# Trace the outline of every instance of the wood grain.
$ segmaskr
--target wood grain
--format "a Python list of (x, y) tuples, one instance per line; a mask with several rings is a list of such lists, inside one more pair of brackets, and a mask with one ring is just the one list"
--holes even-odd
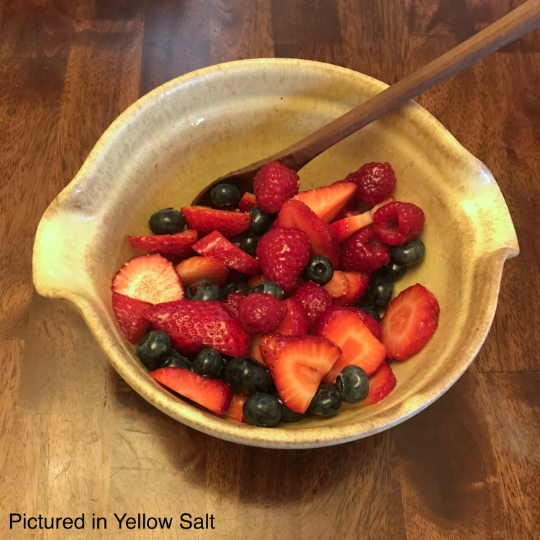
[[(223, 0), (152, 0), (0, 0), (0, 539), (218, 539), (341, 540), (345, 539), (452, 540), (537, 540), (540, 529), (540, 356), (539, 315), (540, 191), (540, 32), (536, 31), (418, 98), (463, 145), (490, 167), (507, 200), (520, 239), (521, 255), (506, 264), (499, 306), (492, 329), (475, 363), (447, 394), (414, 418), (372, 438), (332, 448), (304, 451), (277, 451), (254, 449), (214, 439), (172, 421), (136, 395), (111, 368), (81, 318), (68, 303), (40, 298), (33, 293), (30, 265), (34, 232), (43, 210), (71, 178), (108, 124), (141, 94), (174, 77), (211, 63), (258, 56), (290, 56), (336, 63), (392, 83), (442, 54), (522, 2), (518, 0)], [(108, 531), (39, 531), (11, 531), (6, 526), (9, 512), (48, 515), (104, 514), (110, 522)], [(114, 512), (178, 517), (183, 512), (216, 515), (216, 530), (154, 532), (117, 530)]]

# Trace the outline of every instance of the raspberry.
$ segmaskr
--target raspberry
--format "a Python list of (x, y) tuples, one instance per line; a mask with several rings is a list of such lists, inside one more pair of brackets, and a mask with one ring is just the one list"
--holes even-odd
[(230, 307), (237, 311), (240, 304), (244, 299), (247, 295), (245, 293), (241, 292), (232, 292), (227, 295), (226, 302)]
[(328, 307), (332, 305), (332, 299), (329, 293), (321, 286), (310, 281), (305, 283), (298, 288), (294, 294), (293, 297), (301, 303), (305, 310), (308, 320), (308, 326), (311, 327), (316, 323), (322, 314), (326, 311)]
[(264, 293), (252, 293), (243, 300), (239, 306), (239, 317), (247, 330), (253, 334), (270, 334), (280, 326), (287, 313), (287, 304), (281, 300), (272, 295)]
[(393, 202), (383, 206), (376, 211), (373, 216), (373, 228), (378, 237), (386, 243), (395, 246), (400, 245), (418, 236), (424, 227), (425, 218), (422, 209), (412, 203), (400, 202)]
[(396, 181), (394, 171), (389, 163), (382, 163), (372, 162), (364, 165), (357, 171), (349, 174), (345, 179), (346, 181), (353, 182), (357, 185), (357, 189), (356, 194), (359, 199), (367, 204), (374, 205), (381, 203), (395, 189)]
[(373, 272), (390, 261), (390, 254), (388, 246), (380, 241), (376, 235), (372, 227), (368, 226), (361, 229), (345, 240), (342, 245), (342, 269), (345, 271)]
[(256, 174), (254, 182), (254, 190), (258, 205), (264, 212), (273, 214), (279, 212), (283, 204), (298, 193), (300, 181), (297, 173), (278, 162), (271, 162), (266, 165)]

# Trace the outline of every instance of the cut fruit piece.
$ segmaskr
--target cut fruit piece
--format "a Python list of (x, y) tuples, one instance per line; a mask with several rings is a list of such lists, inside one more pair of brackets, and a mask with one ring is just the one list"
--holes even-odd
[(113, 311), (120, 327), (126, 338), (131, 343), (136, 343), (144, 334), (150, 330), (151, 326), (150, 322), (145, 318), (144, 313), (145, 309), (149, 307), (149, 303), (138, 300), (113, 292), (112, 297), (112, 303)]
[(258, 205), (257, 204), (257, 203), (255, 195), (251, 193), (247, 192), (243, 195), (243, 196), (239, 203), (239, 208), (242, 212), (246, 212), (250, 209)]
[(359, 406), (366, 405), (371, 405), (376, 403), (387, 397), (390, 392), (396, 387), (396, 378), (390, 366), (387, 361), (384, 361), (377, 372), (369, 379), (369, 389), (368, 396), (362, 401), (358, 403)]
[(369, 225), (373, 222), (371, 211), (369, 211), (362, 214), (347, 217), (331, 224), (331, 225), (335, 230), (337, 234), (338, 242), (342, 242), (358, 230)]
[(255, 334), (257, 335), (252, 335), (251, 343), (249, 352), (249, 356), (253, 358), (265, 366), (260, 350), (260, 343), (262, 339), (262, 335)]
[(302, 202), (308, 206), (315, 214), (327, 223), (331, 222), (354, 196), (356, 189), (356, 184), (345, 182), (325, 187), (321, 187), (313, 190), (302, 192), (293, 198)]
[(198, 280), (203, 278), (210, 279), (220, 285), (224, 284), (227, 278), (229, 270), (227, 266), (219, 260), (213, 257), (195, 256), (181, 262), (176, 266), (176, 270), (180, 277), (185, 289)]
[(344, 296), (348, 290), (348, 281), (347, 277), (345, 273), (340, 271), (335, 271), (331, 280), (327, 284), (322, 287), (327, 290), (331, 297), (334, 299)]
[(243, 406), (248, 397), (241, 396), (234, 393), (232, 401), (224, 416), (232, 419), (242, 423), (246, 422), (245, 418), (243, 414)]
[(164, 367), (151, 372), (150, 375), (157, 381), (168, 388), (219, 415), (224, 415), (229, 408), (233, 398), (233, 393), (228, 384), (221, 380), (204, 377), (197, 374), (186, 369), (175, 367)]
[(178, 257), (183, 257), (188, 256), (193, 253), (191, 246), (197, 241), (198, 235), (197, 230), (188, 230), (183, 232), (171, 235), (157, 235), (135, 236), (129, 235), (128, 240), (133, 248), (138, 249), (152, 253), (157, 253), (165, 255), (170, 255)]
[(133, 257), (120, 269), (113, 279), (112, 286), (113, 292), (138, 300), (152, 304), (181, 300), (185, 297), (182, 283), (171, 262), (159, 254)]
[(360, 272), (343, 272), (348, 281), (348, 288), (345, 295), (334, 299), (333, 302), (336, 305), (350, 305), (355, 304), (363, 297), (366, 292), (371, 279), (371, 274)]
[(294, 298), (286, 300), (288, 312), (285, 318), (281, 324), (275, 332), (277, 334), (288, 336), (302, 336), (307, 334), (308, 328), (308, 321), (306, 313), (300, 301)]
[(395, 198), (391, 197), (388, 197), (380, 203), (373, 207), (370, 211), (371, 215), (373, 216), (374, 213), (381, 207), (392, 202), (395, 202)]
[(341, 255), (336, 231), (330, 225), (320, 218), (306, 205), (301, 201), (293, 199), (286, 202), (283, 206), (274, 224), (274, 227), (296, 228), (305, 232), (308, 237), (310, 243), (314, 254), (326, 256), (332, 263), (334, 269), (338, 269)]
[(323, 338), (311, 336), (295, 337), (289, 337), (278, 335), (270, 335), (262, 338), (260, 347), (263, 359), (271, 373), (281, 400), (289, 409), (302, 414), (307, 410), (323, 378), (340, 356), (341, 350), (333, 343)]
[(383, 342), (386, 348), (387, 357), (403, 361), (421, 349), (434, 333), (438, 325), (440, 309), (437, 299), (429, 290), (420, 284), (416, 284), (402, 291), (390, 304), (382, 320)]
[(356, 365), (362, 368), (368, 376), (375, 373), (385, 358), (385, 347), (380, 341), (376, 339), (358, 315), (350, 308), (333, 306), (322, 316), (317, 325), (317, 335), (331, 341), (341, 348), (342, 352), (341, 356), (324, 378), (325, 382), (334, 383), (337, 376), (347, 365)]
[(186, 219), (186, 222), (189, 228), (197, 230), (201, 236), (208, 234), (214, 231), (218, 231), (225, 237), (229, 237), (241, 234), (247, 230), (251, 224), (252, 218), (251, 214), (244, 212), (238, 212), (214, 209), (208, 207), (198, 206), (189, 206), (181, 209)]
[(253, 287), (259, 283), (265, 281), (269, 281), (269, 279), (265, 276), (263, 275), (259, 275), (261, 276), (253, 276), (249, 278), (247, 282), (248, 286), (248, 287), (252, 288)]
[(204, 256), (209, 257), (214, 257), (222, 262), (227, 266), (246, 274), (255, 275), (261, 274), (261, 272), (258, 261), (227, 240), (219, 231), (215, 231), (200, 240), (192, 246), (195, 251)]

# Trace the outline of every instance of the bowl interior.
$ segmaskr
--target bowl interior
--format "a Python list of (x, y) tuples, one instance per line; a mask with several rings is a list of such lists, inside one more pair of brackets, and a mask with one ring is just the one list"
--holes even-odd
[[(148, 234), (147, 218), (159, 208), (188, 206), (203, 187), (221, 175), (276, 152), (317, 129), (383, 89), (386, 85), (350, 70), (313, 62), (274, 59), (237, 62), (204, 69), (166, 84), (136, 103), (113, 124), (93, 151), (80, 173), (48, 209), (37, 235), (34, 263), (35, 280), (39, 293), (70, 298), (80, 309), (117, 370), (140, 394), (168, 414), (200, 430), (237, 442), (272, 447), (308, 447), (344, 442), (385, 429), (425, 407), (448, 388), (468, 366), (481, 345), (493, 317), (504, 258), (517, 252), (515, 233), (503, 198), (490, 172), (456, 142), (425, 110), (413, 103), (381, 119), (322, 154), (300, 172), (302, 190), (330, 184), (369, 161), (390, 161), (398, 179), (395, 197), (419, 205), (426, 213), (426, 227), (422, 237), (427, 247), (426, 260), (397, 284), (396, 292), (419, 281), (437, 296), (441, 306), (440, 326), (428, 345), (409, 361), (392, 365), (399, 384), (389, 397), (375, 406), (360, 408), (350, 407), (331, 419), (310, 419), (266, 431), (214, 416), (171, 395), (151, 380), (118, 330), (110, 305), (110, 281), (120, 266), (137, 252), (127, 244), (126, 234)], [(47, 254), (53, 245), (63, 264), (54, 263)]]

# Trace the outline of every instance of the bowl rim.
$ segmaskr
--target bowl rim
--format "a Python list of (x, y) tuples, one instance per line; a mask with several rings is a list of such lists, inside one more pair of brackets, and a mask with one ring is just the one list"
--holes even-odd
[[(370, 427), (362, 431), (358, 423), (328, 427), (311, 427), (300, 430), (272, 429), (258, 428), (230, 421), (224, 422), (222, 418), (202, 410), (179, 399), (143, 373), (128, 367), (124, 359), (125, 353), (99, 321), (96, 308), (86, 296), (48, 284), (45, 260), (41, 256), (41, 247), (45, 229), (65, 200), (85, 178), (94, 165), (97, 157), (129, 119), (144, 113), (146, 107), (171, 91), (194, 80), (203, 78), (218, 72), (227, 72), (245, 68), (292, 69), (327, 70), (339, 75), (353, 77), (364, 85), (368, 85), (381, 92), (389, 85), (364, 74), (340, 66), (308, 60), (279, 58), (257, 58), (212, 65), (175, 78), (156, 88), (135, 102), (116, 118), (99, 139), (77, 174), (48, 207), (39, 224), (34, 244), (33, 265), (33, 277), (36, 290), (40, 295), (66, 299), (73, 303), (81, 314), (111, 363), (122, 378), (147, 401), (176, 420), (207, 434), (233, 442), (260, 447), (297, 449), (336, 445), (373, 435), (396, 425), (417, 414), (446, 392), (461, 376), (473, 361), (487, 336), (495, 314), (503, 266), (506, 259), (518, 255), (519, 249), (513, 226), (504, 245), (493, 250), (488, 281), (484, 284), (487, 303), (483, 315), (469, 335), (469, 345), (461, 362), (457, 362), (435, 383), (430, 379), (423, 388), (423, 399), (403, 414), (403, 404), (415, 398), (411, 395), (402, 402), (380, 412), (375, 420), (370, 420)], [(412, 100), (406, 105), (408, 116), (407, 120), (425, 131), (435, 132), (436, 137), (445, 139), (447, 150), (458, 161), (466, 161), (468, 165), (488, 177), (501, 196), (502, 204), (511, 224), (510, 214), (498, 185), (487, 167), (462, 146), (434, 116)]]

